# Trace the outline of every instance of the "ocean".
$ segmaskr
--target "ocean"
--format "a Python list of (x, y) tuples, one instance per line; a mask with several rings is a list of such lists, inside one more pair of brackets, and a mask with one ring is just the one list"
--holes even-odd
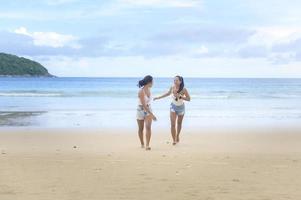
[[(137, 83), (140, 78), (7, 78), (1, 77), (0, 82), (0, 127), (4, 128), (13, 127), (69, 128), (81, 127), (86, 128), (115, 128), (136, 127), (136, 119), (137, 95), (138, 90)], [(301, 124), (301, 79), (233, 79), (211, 78), (185, 78), (185, 85), (192, 98), (191, 102), (186, 102), (186, 114), (184, 120), (184, 127), (200, 128), (204, 127), (259, 126), (293, 126)], [(169, 128), (169, 107), (171, 99), (167, 98), (152, 103), (153, 110), (158, 119), (154, 124), (154, 128), (159, 127)], [(169, 78), (155, 78), (152, 90), (153, 97), (165, 93), (173, 83), (173, 77)]]

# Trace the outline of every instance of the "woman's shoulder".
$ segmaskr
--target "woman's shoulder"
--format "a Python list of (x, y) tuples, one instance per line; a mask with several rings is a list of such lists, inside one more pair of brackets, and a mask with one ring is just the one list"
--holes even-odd
[(139, 88), (138, 93), (139, 95), (144, 94), (143, 88)]

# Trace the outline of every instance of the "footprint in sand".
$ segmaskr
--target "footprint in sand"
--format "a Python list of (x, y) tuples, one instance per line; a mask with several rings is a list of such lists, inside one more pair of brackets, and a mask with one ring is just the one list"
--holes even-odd
[(60, 154), (60, 149), (56, 149), (55, 152), (56, 150), (55, 154), (58, 155)]
[(94, 169), (96, 172), (101, 172), (102, 170), (102, 168), (98, 168)]
[(275, 168), (279, 168), (277, 169), (284, 168), (288, 168), (290, 166), (286, 165), (274, 165), (271, 167)]
[(0, 185), (0, 195), (15, 195), (16, 193), (13, 189), (6, 185)]

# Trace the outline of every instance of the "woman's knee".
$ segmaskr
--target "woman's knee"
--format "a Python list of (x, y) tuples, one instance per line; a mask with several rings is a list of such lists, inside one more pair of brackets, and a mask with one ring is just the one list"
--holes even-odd
[(151, 125), (148, 125), (145, 127), (147, 131), (151, 131)]
[(142, 133), (144, 129), (144, 127), (139, 127), (138, 130), (139, 133)]
[(176, 120), (175, 119), (171, 119), (170, 123), (171, 127), (175, 127), (176, 123)]

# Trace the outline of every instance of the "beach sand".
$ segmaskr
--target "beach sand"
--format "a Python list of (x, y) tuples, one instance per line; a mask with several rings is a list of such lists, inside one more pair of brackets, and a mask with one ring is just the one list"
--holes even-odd
[(138, 200), (162, 200), (192, 200), (196, 199), (203, 200), (274, 200), (301, 199), (301, 129), (258, 130), (204, 130), (184, 131), (179, 145), (172, 147), (168, 130), (155, 130), (152, 139), (152, 151), (146, 151), (140, 148), (136, 132), (116, 130), (61, 130), (50, 129), (46, 130), (1, 130), (0, 135), (0, 200), (114, 200), (121, 199)]

